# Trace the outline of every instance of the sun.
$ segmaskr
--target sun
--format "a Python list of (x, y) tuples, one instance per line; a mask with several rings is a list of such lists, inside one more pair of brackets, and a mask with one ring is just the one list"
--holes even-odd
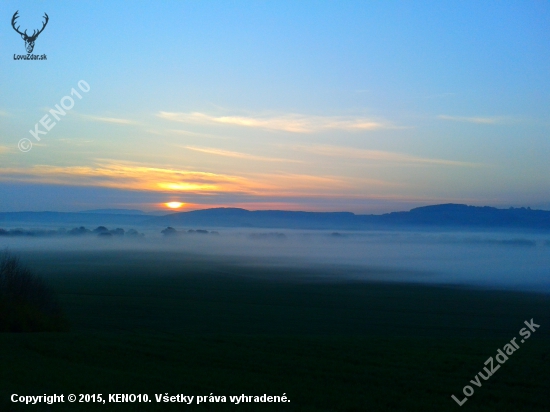
[(165, 203), (165, 204), (168, 208), (175, 209), (181, 208), (184, 204), (185, 203), (179, 202), (167, 202), (169, 203)]

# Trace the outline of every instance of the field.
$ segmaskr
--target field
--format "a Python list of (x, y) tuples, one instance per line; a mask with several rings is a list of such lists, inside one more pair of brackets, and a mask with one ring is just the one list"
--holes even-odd
[[(549, 389), (550, 296), (542, 294), (395, 283), (338, 281), (334, 273), (345, 268), (290, 268), (266, 262), (231, 258), (209, 258), (197, 255), (156, 252), (73, 252), (22, 253), (23, 260), (54, 286), (72, 326), (70, 333), (0, 334), (0, 411), (158, 410), (333, 411), (453, 411), (461, 409), (450, 396), (463, 400), (462, 387), (472, 385), (476, 393), (461, 407), (473, 411), (547, 411), (550, 407)], [(152, 403), (18, 405), (8, 401), (13, 392), (21, 395), (62, 394), (148, 394)], [(531, 317), (541, 327), (479, 388), (470, 383), (485, 361), (518, 334)], [(228, 396), (226, 403), (155, 403), (155, 394), (172, 395), (287, 395), (289, 403), (231, 403)]]

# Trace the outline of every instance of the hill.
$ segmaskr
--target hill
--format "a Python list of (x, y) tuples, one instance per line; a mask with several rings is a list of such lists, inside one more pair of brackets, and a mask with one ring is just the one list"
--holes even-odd
[(269, 210), (265, 211), (251, 211), (235, 208), (217, 208), (177, 213), (153, 218), (149, 222), (169, 226), (180, 225), (191, 226), (239, 227), (262, 228), (324, 229), (356, 230), (414, 228), (478, 228), (550, 230), (550, 211), (534, 210), (522, 208), (499, 209), (492, 207), (480, 207), (457, 204), (443, 204), (416, 208), (406, 212), (395, 212), (379, 215), (358, 215), (348, 212), (314, 212)]
[(16, 225), (104, 225), (110, 224), (161, 227), (173, 226), (200, 227), (226, 227), (335, 230), (374, 230), (415, 228), (416, 229), (435, 229), (439, 228), (464, 229), (550, 230), (550, 211), (519, 208), (500, 209), (492, 207), (482, 207), (459, 204), (442, 204), (415, 208), (405, 212), (395, 212), (379, 215), (360, 215), (349, 212), (318, 212), (267, 210), (253, 211), (237, 208), (215, 208), (175, 213), (160, 216), (119, 211), (115, 213), (111, 210), (75, 213), (53, 212), (16, 212), (0, 213), (0, 227), (12, 227)]

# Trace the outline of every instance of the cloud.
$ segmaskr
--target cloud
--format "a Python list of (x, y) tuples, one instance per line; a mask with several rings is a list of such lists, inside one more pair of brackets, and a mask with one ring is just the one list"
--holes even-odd
[(5, 117), (7, 117), (11, 115), (7, 112), (3, 111), (0, 110), (0, 116)]
[(465, 117), (455, 116), (443, 115), (439, 115), (438, 118), (444, 120), (473, 123), (478, 124), (493, 124), (500, 123), (502, 119), (501, 117)]
[(381, 188), (394, 187), (400, 184), (388, 182), (382, 180), (365, 178), (360, 179), (338, 176), (317, 176), (304, 174), (288, 173), (279, 173), (275, 174), (257, 174), (254, 176), (257, 181), (262, 183), (264, 195), (290, 196), (309, 197), (316, 197), (320, 196), (337, 198), (340, 196), (353, 196), (363, 192), (368, 188)]
[(159, 192), (172, 191), (196, 193), (252, 191), (256, 185), (246, 179), (234, 176), (197, 171), (152, 167), (132, 163), (104, 160), (92, 166), (69, 166), (65, 167), (45, 165), (39, 165), (29, 168), (10, 168), (0, 169), (0, 180), (34, 183), (42, 183), (66, 185), (105, 187), (132, 190), (155, 191)]
[(94, 121), (108, 123), (126, 125), (134, 125), (139, 123), (132, 120), (117, 118), (106, 117), (102, 117), (87, 115), (80, 115), (83, 117), (89, 120)]
[(194, 132), (185, 130), (177, 129), (171, 129), (164, 132), (167, 133), (183, 135), (197, 137), (204, 137), (218, 139), (226, 140), (230, 138), (229, 137), (223, 136), (204, 133)]
[(85, 187), (98, 187), (137, 191), (207, 196), (219, 195), (248, 196), (252, 198), (270, 196), (335, 196), (364, 193), (365, 187), (392, 187), (396, 185), (373, 179), (353, 179), (337, 176), (317, 176), (304, 174), (282, 173), (247, 173), (240, 175), (233, 175), (193, 170), (159, 167), (99, 158), (95, 164), (88, 166), (66, 166), (38, 165), (27, 168), (0, 168), (0, 181), (9, 182), (48, 184)]
[(291, 114), (275, 116), (214, 116), (198, 112), (185, 113), (165, 112), (158, 112), (157, 117), (167, 120), (195, 124), (212, 124), (227, 125), (270, 130), (285, 131), (295, 133), (311, 133), (326, 130), (339, 130), (356, 131), (375, 130), (385, 128), (394, 128), (394, 126), (362, 117), (322, 116), (313, 116), (297, 114)]
[(417, 164), (454, 166), (467, 167), (478, 167), (483, 166), (480, 164), (442, 159), (424, 158), (401, 153), (376, 150), (368, 150), (337, 146), (323, 145), (317, 146), (294, 146), (293, 149), (324, 156), (351, 158), (394, 163), (401, 164)]
[(10, 152), (10, 149), (8, 147), (4, 146), (0, 146), (0, 154)]
[(191, 146), (182, 146), (183, 148), (194, 151), (210, 154), (221, 156), (250, 160), (254, 160), (272, 162), (300, 162), (300, 161), (281, 158), (276, 158), (268, 157), (253, 155), (245, 153), (230, 151), (212, 148), (208, 148)]
[(74, 138), (58, 138), (57, 141), (62, 143), (65, 144), (75, 146), (85, 146), (94, 143), (94, 140), (90, 140)]

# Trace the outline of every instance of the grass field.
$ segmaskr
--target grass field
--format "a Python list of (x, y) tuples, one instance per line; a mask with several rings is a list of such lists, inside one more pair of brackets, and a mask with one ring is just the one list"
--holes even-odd
[[(55, 287), (73, 329), (66, 333), (0, 334), (0, 411), (158, 410), (333, 411), (517, 411), (549, 411), (550, 364), (550, 299), (548, 295), (394, 283), (335, 281), (323, 276), (323, 268), (293, 269), (234, 259), (215, 259), (174, 253), (128, 252), (74, 252), (24, 253), (21, 258)], [(17, 405), (8, 400), (13, 392), (21, 395), (101, 393), (147, 393), (152, 403)], [(290, 403), (260, 404), (205, 403), (189, 405), (181, 403), (155, 403), (154, 394), (187, 395), (288, 395)], [(541, 327), (479, 388), (470, 383), (487, 358), (496, 354), (532, 317)], [(474, 386), (475, 394), (460, 408), (451, 398), (451, 393), (461, 400), (464, 385)], [(337, 268), (329, 268), (333, 279)]]

